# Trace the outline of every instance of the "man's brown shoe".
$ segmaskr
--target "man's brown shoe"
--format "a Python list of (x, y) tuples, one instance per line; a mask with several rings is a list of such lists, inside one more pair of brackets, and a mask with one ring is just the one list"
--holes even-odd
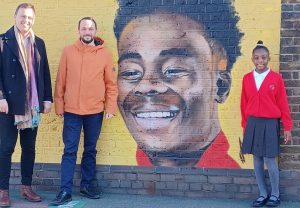
[(7, 190), (1, 190), (0, 188), (0, 207), (8, 207), (12, 204), (11, 203), (9, 196), (9, 191)]
[(29, 186), (21, 185), (21, 197), (31, 202), (38, 202), (42, 201), (42, 198), (32, 190), (31, 186)]

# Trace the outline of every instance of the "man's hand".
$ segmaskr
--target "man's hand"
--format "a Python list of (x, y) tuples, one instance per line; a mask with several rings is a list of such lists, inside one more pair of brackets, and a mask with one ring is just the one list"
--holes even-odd
[(105, 119), (108, 120), (106, 119), (111, 119), (113, 116), (114, 118), (114, 114), (109, 113), (105, 113)]
[(291, 131), (284, 131), (284, 143), (287, 144), (290, 140), (291, 142), (292, 136), (291, 135)]
[(55, 114), (61, 118), (65, 117), (64, 116), (64, 113), (57, 113)]
[(0, 113), (4, 113), (8, 114), (9, 109), (8, 108), (8, 104), (6, 100), (7, 99), (1, 99), (0, 102)]
[(43, 102), (44, 108), (43, 114), (44, 112), (46, 114), (51, 112), (51, 108), (52, 104), (51, 102)]

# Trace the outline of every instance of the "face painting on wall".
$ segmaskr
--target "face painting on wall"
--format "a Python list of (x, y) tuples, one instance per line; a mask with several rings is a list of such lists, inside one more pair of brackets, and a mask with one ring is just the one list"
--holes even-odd
[[(239, 158), (239, 139), (243, 141), (243, 133), (240, 123), (240, 104), (241, 80), (244, 74), (249, 72), (253, 67), (251, 60), (253, 48), (259, 40), (264, 40), (271, 50), (269, 65), (273, 70), (277, 71), (281, 63), (281, 50), (289, 46), (289, 42), (280, 37), (280, 28), (285, 28), (285, 24), (281, 24), (283, 2), (275, 0), (270, 5), (268, 1), (258, 0), (251, 1), (215, 0), (176, 0), (172, 1), (150, 0), (102, 0), (100, 5), (98, 1), (91, 1), (87, 4), (81, 0), (69, 7), (68, 1), (63, 0), (60, 4), (50, 1), (46, 4), (41, 0), (36, 0), (38, 22), (34, 21), (33, 28), (37, 36), (44, 38), (48, 53), (48, 59), (53, 82), (55, 81), (56, 70), (59, 56), (64, 46), (71, 44), (78, 39), (78, 20), (88, 14), (93, 15), (99, 24), (97, 34), (104, 40), (104, 44), (111, 52), (113, 56), (114, 66), (119, 75), (119, 89), (120, 95), (118, 103), (120, 111), (112, 121), (104, 122), (103, 131), (97, 144), (97, 164), (106, 165), (125, 165), (129, 166), (142, 165), (200, 167), (208, 167), (198, 163), (208, 157), (212, 165), (227, 162), (218, 159), (212, 158), (209, 149), (219, 144), (242, 168), (253, 169), (253, 163), (251, 155), (246, 155), (244, 164)], [(157, 42), (157, 52), (159, 58), (160, 51), (169, 52), (165, 55), (162, 53), (160, 58), (174, 58), (163, 66), (159, 61), (154, 70), (145, 65), (142, 71), (134, 71), (133, 75), (123, 74), (121, 77), (117, 61), (121, 57), (121, 44), (130, 43), (125, 39), (120, 40), (121, 36), (135, 36), (135, 43), (151, 54), (150, 46)], [(36, 158), (38, 162), (52, 163), (60, 163), (63, 146), (54, 141), (52, 137), (61, 138), (61, 123), (56, 121), (56, 114), (52, 113), (42, 121), (38, 135), (39, 145), (36, 151)], [(224, 54), (224, 61), (214, 65), (214, 72), (199, 72), (200, 67), (205, 66), (200, 62), (208, 62), (205, 57), (199, 57), (197, 67), (190, 66), (188, 59), (195, 59), (192, 43), (181, 47), (182, 40), (187, 42), (187, 36), (194, 40), (189, 34), (197, 30), (193, 27), (198, 24), (201, 34), (209, 46), (213, 56), (213, 63), (223, 58), (216, 55)], [(125, 84), (137, 85), (141, 84), (147, 80), (152, 81), (153, 85), (160, 86), (162, 82), (169, 84), (167, 94), (147, 93), (154, 96), (135, 96), (125, 88)], [(16, 22), (14, 17), (17, 1), (1, 4), (0, 10), (2, 33)], [(146, 39), (136, 34), (139, 26), (138, 21), (144, 19), (146, 25), (152, 25), (151, 29), (144, 28), (143, 37), (149, 30), (150, 38)], [(202, 128), (211, 129), (205, 134), (212, 135), (205, 148), (201, 148), (198, 141), (202, 139), (199, 135), (204, 135)], [(132, 101), (141, 102), (143, 109), (139, 115), (143, 120), (129, 114), (129, 108), (134, 107), (132, 113), (138, 113)], [(192, 92), (193, 84), (202, 86), (199, 77), (209, 84)], [(12, 160), (18, 163), (21, 153), (21, 148), (17, 148)], [(135, 75), (139, 77), (135, 83), (131, 83), (123, 77)], [(162, 48), (158, 40), (170, 44), (173, 39), (172, 45)], [(201, 95), (205, 99), (211, 98), (209, 105), (201, 101)], [(216, 140), (221, 138), (222, 132), (225, 137), (222, 144)], [(159, 38), (150, 36), (158, 31)], [(183, 16), (185, 21), (180, 22), (178, 16)], [(213, 117), (209, 123), (206, 115)], [(90, 41), (91, 36), (87, 35), (85, 40)], [(203, 109), (207, 114), (199, 112), (198, 109)], [(150, 15), (159, 15), (155, 20)], [(175, 33), (175, 28), (181, 28), (179, 32)], [(217, 103), (213, 100), (224, 101), (224, 103)], [(80, 146), (78, 152), (82, 151), (84, 147)], [(166, 48), (178, 48), (171, 51)], [(151, 76), (149, 70), (156, 73)], [(240, 32), (245, 34), (241, 39)], [(169, 26), (172, 22), (177, 26)], [(208, 82), (209, 77), (215, 79)], [(223, 94), (222, 99), (216, 99)], [(150, 114), (140, 114), (145, 111)]]
[[(211, 144), (223, 140), (226, 145), (226, 138), (222, 132), (218, 117), (218, 103), (215, 99), (218, 93), (227, 98), (230, 88), (230, 70), (235, 59), (239, 55), (239, 51), (229, 59), (227, 49), (220, 40), (228, 37), (213, 38), (209, 36), (215, 31), (207, 31), (209, 25), (212, 29), (215, 21), (204, 23), (178, 13), (168, 14), (168, 11), (150, 8), (146, 13), (140, 14), (137, 7), (136, 17), (131, 19), (125, 26), (120, 24), (121, 12), (124, 7), (120, 7), (119, 14), (115, 21), (115, 32), (118, 40), (119, 64), (118, 78), (119, 92), (118, 102), (122, 115), (129, 130), (138, 145), (137, 160), (140, 165), (177, 166), (208, 166), (212, 167), (217, 166), (218, 161), (210, 166), (203, 156), (209, 154)], [(242, 35), (235, 26), (232, 30), (239, 34), (234, 41), (239, 50), (239, 40)], [(221, 4), (229, 9), (229, 18), (234, 18), (234, 13), (231, 4)], [(226, 150), (220, 153), (220, 158), (227, 156)], [(208, 6), (204, 3), (195, 6), (204, 7)], [(223, 161), (223, 166), (232, 163)], [(200, 15), (212, 15), (203, 13)], [(224, 22), (229, 21), (225, 17)]]

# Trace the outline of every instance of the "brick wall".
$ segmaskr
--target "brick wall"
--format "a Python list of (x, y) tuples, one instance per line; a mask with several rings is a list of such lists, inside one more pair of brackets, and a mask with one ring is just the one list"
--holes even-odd
[[(158, 167), (148, 168), (135, 166), (135, 145), (128, 133), (124, 124), (119, 114), (116, 120), (105, 123), (98, 151), (97, 163), (106, 165), (97, 165), (96, 179), (94, 185), (104, 192), (113, 193), (175, 195), (193, 197), (249, 198), (257, 197), (258, 191), (252, 170), (203, 169), (187, 168), (174, 168)], [(280, 55), (280, 70), (284, 77), (287, 87), (292, 114), (294, 121), (294, 128), (293, 132), (294, 142), (290, 145), (282, 145), (282, 152), (280, 156), (281, 176), (280, 188), (283, 199), (300, 200), (300, 159), (299, 102), (300, 87), (298, 74), (299, 50), (300, 0), (282, 0), (282, 13), (281, 46), (279, 54), (277, 27), (280, 21), (276, 19), (278, 11), (277, 7), (268, 8), (270, 2), (263, 0), (252, 1), (244, 0), (239, 0), (235, 2), (242, 19), (240, 25), (246, 34), (243, 40), (242, 54), (232, 73), (234, 78), (231, 94), (236, 95), (240, 93), (240, 85), (242, 74), (252, 67), (250, 60), (252, 47), (260, 36), (266, 41), (272, 52), (272, 60), (271, 65), (276, 67), (279, 63), (278, 59)], [(70, 6), (68, 0), (42, 1), (36, 0), (38, 14), (35, 31), (45, 39), (48, 51), (52, 75), (54, 84), (57, 66), (62, 47), (73, 42), (77, 37), (77, 21), (81, 16), (93, 15), (102, 27), (101, 34), (108, 43), (108, 47), (113, 51), (116, 60), (116, 45), (112, 29), (113, 12), (116, 8), (115, 1), (106, 0), (100, 5), (95, 1), (91, 1), (92, 8), (87, 8), (86, 2), (78, 1)], [(40, 129), (37, 147), (37, 162), (34, 173), (34, 184), (38, 190), (58, 190), (60, 183), (60, 169), (59, 164), (63, 147), (61, 140), (61, 134), (62, 122), (53, 113), (43, 117), (43, 122)], [(228, 104), (219, 107), (225, 112), (222, 122), (222, 128), (234, 138), (242, 133), (239, 127), (239, 111), (228, 111), (228, 109), (238, 109), (239, 96), (229, 98)], [(12, 24), (12, 18), (15, 6), (22, 1), (6, 1), (0, 9), (0, 27), (2, 32)], [(192, 5), (198, 2), (193, 0), (152, 0), (163, 6), (181, 2), (187, 8), (193, 9)], [(14, 164), (11, 176), (11, 188), (18, 188), (20, 181), (20, 175), (19, 164)], [(238, 144), (234, 139), (232, 143), (233, 156), (237, 160)], [(76, 189), (80, 181), (80, 171), (77, 167), (74, 179)], [(19, 161), (19, 148), (13, 160)], [(248, 166), (244, 164), (243, 168), (251, 168), (251, 159)], [(260, 14), (264, 19), (256, 19)], [(252, 15), (258, 10), (259, 15)], [(132, 3), (143, 1), (127, 1)], [(82, 152), (82, 147), (79, 151), (79, 156)], [(256, 5), (250, 2), (258, 2)]]
[[(247, 199), (253, 199), (259, 194), (254, 175), (253, 170), (221, 169), (206, 169), (184, 168), (152, 167), (154, 168), (131, 166), (114, 166), (105, 165), (97, 167), (96, 179), (93, 184), (96, 189), (104, 193), (128, 194), (143, 195), (166, 195), (190, 197), (226, 198)], [(44, 164), (40, 163), (35, 165), (33, 184), (38, 190), (55, 191), (59, 191), (60, 181), (60, 166), (57, 164)], [(300, 201), (300, 171), (280, 170), (280, 184), (281, 198), (284, 200)], [(19, 164), (14, 164), (11, 176), (11, 188), (18, 189), (20, 182), (20, 175)], [(78, 187), (80, 184), (80, 168), (78, 165), (74, 178), (74, 191), (78, 191)]]
[[(239, 156), (239, 146), (238, 139), (243, 134), (240, 125), (239, 100), (242, 76), (252, 68), (252, 64), (250, 60), (252, 50), (258, 38), (264, 40), (272, 52), (270, 65), (277, 71), (279, 66), (280, 19), (281, 17), (280, 0), (273, 0), (274, 4), (269, 5), (268, 1), (260, 0), (255, 0), (250, 2), (246, 0), (233, 1), (239, 17), (238, 27), (245, 34), (241, 41), (241, 54), (238, 58), (231, 71), (232, 79), (232, 85), (230, 94), (226, 102), (217, 107), (221, 126), (227, 137), (230, 147), (228, 152), (233, 159), (238, 162), (241, 168), (252, 168), (252, 161), (251, 157), (246, 157), (246, 163), (241, 163)], [(117, 69), (117, 45), (113, 30), (115, 13), (118, 7), (117, 1), (107, 0), (101, 0), (101, 4), (96, 0), (91, 0), (89, 5), (82, 1), (74, 0), (71, 5), (68, 0), (56, 0), (50, 1), (36, 0), (32, 1), (36, 7), (37, 15), (34, 27), (34, 32), (45, 40), (50, 66), (53, 86), (54, 84), (59, 60), (63, 47), (74, 42), (78, 38), (77, 27), (78, 20), (84, 16), (93, 16), (98, 23), (99, 29), (98, 34), (105, 40), (106, 46), (112, 51), (114, 58), (115, 66)], [(97, 146), (97, 164), (114, 165), (126, 165), (133, 166), (137, 164), (135, 155), (136, 151), (136, 142), (127, 128), (119, 112), (117, 117), (109, 121), (104, 121), (101, 137)], [(61, 155), (63, 151), (62, 133), (62, 119), (56, 116), (53, 109), (51, 114), (42, 116), (42, 122), (40, 126), (37, 140), (36, 157), (36, 162), (47, 163), (59, 163), (61, 159)], [(133, 5), (139, 4), (142, 8), (147, 6), (150, 2), (154, 5), (160, 5), (161, 8), (168, 7), (180, 7), (185, 11), (190, 11), (190, 15), (195, 16), (199, 15), (195, 9), (197, 3), (211, 2), (214, 3), (208, 6), (207, 10), (212, 11), (211, 18), (220, 18), (220, 12), (213, 13), (214, 8), (221, 3), (227, 4), (230, 0), (196, 0), (175, 0), (168, 1), (158, 0), (148, 1), (128, 0), (126, 4)], [(7, 30), (13, 23), (13, 16), (16, 5), (22, 1), (17, 0), (13, 1), (2, 1), (0, 9), (0, 29), (1, 33)], [(210, 21), (211, 25), (223, 35), (221, 28), (225, 25), (219, 24), (213, 25), (219, 21)], [(20, 157), (20, 148), (18, 145), (13, 156), (13, 161), (18, 162)], [(81, 140), (78, 155), (78, 162), (80, 162), (83, 149)], [(235, 48), (231, 48), (231, 53), (234, 53)], [(176, 132), (171, 132), (171, 134), (176, 134)], [(131, 12), (130, 8), (127, 12)]]
[(282, 145), (281, 149), (282, 151), (280, 158), (280, 167), (283, 169), (296, 169), (300, 170), (300, 102), (300, 81), (299, 79), (300, 65), (300, 0), (282, 0), (281, 34), (280, 66), (280, 71), (283, 76), (287, 90), (293, 123), (293, 129), (292, 133), (293, 137), (293, 142), (288, 145)]

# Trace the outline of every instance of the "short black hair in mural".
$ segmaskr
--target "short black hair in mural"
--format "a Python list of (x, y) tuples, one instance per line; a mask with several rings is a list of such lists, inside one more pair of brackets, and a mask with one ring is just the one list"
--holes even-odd
[(174, 0), (170, 1), (162, 0), (118, 0), (119, 4), (119, 9), (118, 9), (114, 24), (114, 32), (117, 39), (119, 41), (120, 36), (126, 25), (132, 20), (141, 16), (145, 16), (157, 13), (177, 14), (188, 17), (198, 22), (202, 25), (206, 33), (205, 36), (217, 42), (220, 46), (224, 48), (227, 54), (228, 63), (227, 66), (227, 71), (230, 71), (238, 56), (241, 55), (239, 43), (243, 35), (236, 26), (239, 18), (236, 14), (235, 9), (233, 8), (231, 0)]

